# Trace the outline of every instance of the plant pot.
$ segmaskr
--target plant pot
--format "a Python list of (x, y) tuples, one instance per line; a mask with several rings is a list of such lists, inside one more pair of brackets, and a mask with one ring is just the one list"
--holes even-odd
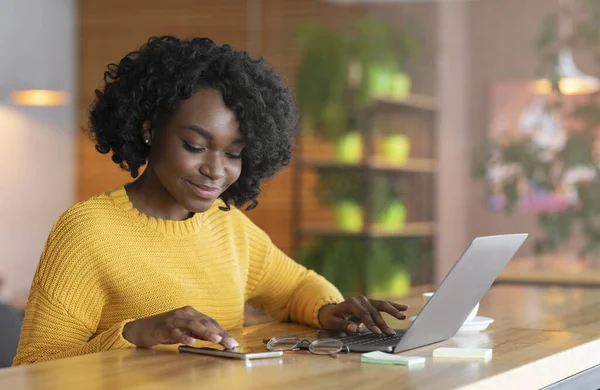
[(389, 96), (392, 90), (392, 86), (394, 82), (394, 72), (392, 69), (378, 66), (370, 66), (367, 72), (368, 80), (369, 95), (374, 98), (381, 97)]
[(357, 131), (352, 131), (343, 136), (335, 142), (335, 160), (346, 163), (359, 163), (363, 157), (363, 142), (361, 133)]
[(391, 96), (397, 99), (402, 99), (407, 97), (410, 93), (412, 84), (410, 76), (404, 72), (398, 72), (393, 75), (392, 83), (391, 88)]
[(338, 229), (345, 232), (362, 232), (364, 222), (363, 219), (363, 206), (357, 202), (349, 200), (345, 200), (339, 202), (334, 205), (335, 222)]
[(387, 162), (395, 164), (401, 165), (406, 163), (410, 155), (411, 143), (409, 137), (403, 134), (394, 134), (385, 136), (382, 142), (382, 153), (383, 157)]
[(406, 97), (410, 94), (412, 86), (412, 81), (409, 75), (404, 72), (397, 72), (392, 68), (377, 66), (371, 66), (367, 72), (368, 80), (369, 96), (376, 98), (389, 97), (398, 99), (402, 99)]
[(368, 287), (369, 293), (373, 298), (396, 298), (405, 296), (410, 293), (411, 285), (411, 276), (409, 271), (404, 266), (399, 266), (390, 271), (394, 274), (387, 283), (373, 281), (371, 286)]
[(394, 200), (388, 204), (378, 217), (377, 220), (378, 225), (382, 230), (387, 231), (397, 231), (401, 229), (405, 225), (406, 217), (406, 208), (403, 202), (399, 200)]

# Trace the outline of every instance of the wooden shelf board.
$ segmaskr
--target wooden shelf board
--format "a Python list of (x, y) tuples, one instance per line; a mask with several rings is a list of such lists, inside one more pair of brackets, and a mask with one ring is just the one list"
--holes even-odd
[(373, 169), (391, 171), (399, 171), (416, 172), (431, 173), (435, 172), (436, 168), (435, 160), (431, 159), (421, 158), (411, 158), (407, 160), (405, 164), (396, 164), (388, 162), (381, 158), (376, 157), (369, 164)]
[(347, 232), (332, 228), (313, 228), (307, 227), (300, 230), (301, 234), (315, 236), (358, 236), (381, 237), (412, 237), (429, 236), (434, 234), (434, 224), (430, 222), (417, 222), (413, 223), (407, 223), (401, 230), (393, 231), (387, 231), (377, 227), (374, 227), (364, 232)]
[(396, 164), (388, 162), (381, 158), (376, 158), (371, 161), (366, 163), (349, 163), (339, 162), (332, 160), (308, 160), (302, 161), (301, 165), (306, 168), (320, 168), (343, 169), (359, 169), (367, 167), (374, 170), (397, 172), (410, 172), (431, 173), (435, 172), (436, 168), (435, 160), (423, 158), (410, 158), (403, 164)]
[(398, 231), (387, 231), (380, 228), (376, 226), (371, 229), (371, 235), (375, 237), (395, 237), (426, 236), (433, 235), (435, 228), (434, 223), (430, 222), (417, 222), (413, 223), (407, 223), (404, 228)]
[(426, 95), (412, 94), (404, 98), (399, 98), (391, 96), (390, 97), (384, 96), (375, 98), (377, 102), (385, 104), (389, 104), (427, 110), (437, 110), (437, 101), (435, 97)]

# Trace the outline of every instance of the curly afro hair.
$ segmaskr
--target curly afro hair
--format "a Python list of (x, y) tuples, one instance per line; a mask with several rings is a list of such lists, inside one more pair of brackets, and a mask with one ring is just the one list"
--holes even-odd
[(172, 114), (181, 101), (187, 99), (200, 88), (215, 88), (222, 93), (225, 104), (236, 114), (246, 145), (242, 157), (242, 170), (239, 179), (221, 195), (227, 210), (232, 202), (238, 208), (249, 202), (248, 210), (257, 206), (261, 180), (273, 177), (277, 171), (291, 162), (293, 133), (297, 123), (297, 116), (290, 90), (272, 68), (261, 59), (254, 59), (244, 51), (233, 50), (229, 45), (218, 46), (210, 38), (196, 38), (185, 40), (170, 36), (151, 37), (139, 50), (129, 53), (117, 64), (110, 64), (104, 75), (104, 87), (95, 91), (96, 99), (90, 110), (90, 132), (99, 152), (105, 154), (112, 152), (112, 160), (134, 177), (138, 177), (140, 167), (147, 163), (150, 148), (143, 142), (141, 130), (145, 121), (151, 121)]

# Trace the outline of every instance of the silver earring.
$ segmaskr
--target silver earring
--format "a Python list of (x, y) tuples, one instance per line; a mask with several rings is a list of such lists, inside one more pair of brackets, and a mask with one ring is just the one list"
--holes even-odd
[(149, 144), (149, 140), (147, 139), (145, 139), (145, 143), (148, 144)]

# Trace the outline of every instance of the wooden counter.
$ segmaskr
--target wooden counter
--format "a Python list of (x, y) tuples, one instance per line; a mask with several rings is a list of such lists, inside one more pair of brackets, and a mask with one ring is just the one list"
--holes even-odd
[(561, 254), (554, 254), (537, 257), (527, 257), (515, 258), (509, 263), (498, 277), (496, 283), (552, 285), (567, 286), (580, 286), (600, 288), (600, 268), (596, 265), (586, 263), (577, 257)]
[[(172, 346), (150, 350), (125, 349), (14, 368), (0, 370), (0, 389), (142, 389), (355, 389), (486, 389), (538, 389), (600, 364), (600, 289), (526, 287), (522, 286), (495, 286), (485, 297), (481, 304), (480, 315), (492, 317), (496, 320), (486, 332), (474, 334), (459, 334), (446, 342), (404, 353), (428, 358), (425, 365), (415, 368), (361, 364), (359, 354), (342, 355), (338, 358), (299, 354), (287, 354), (280, 358), (248, 362), (178, 353)], [(244, 345), (261, 345), (262, 339), (281, 334), (300, 332), (308, 328), (293, 324), (270, 323), (251, 326), (230, 332)], [(431, 358), (431, 350), (440, 346), (493, 347), (493, 357), (487, 361)], [(421, 307), (420, 296), (404, 299), (411, 307), (408, 315), (414, 315)], [(407, 327), (407, 322), (397, 322), (395, 327)]]

